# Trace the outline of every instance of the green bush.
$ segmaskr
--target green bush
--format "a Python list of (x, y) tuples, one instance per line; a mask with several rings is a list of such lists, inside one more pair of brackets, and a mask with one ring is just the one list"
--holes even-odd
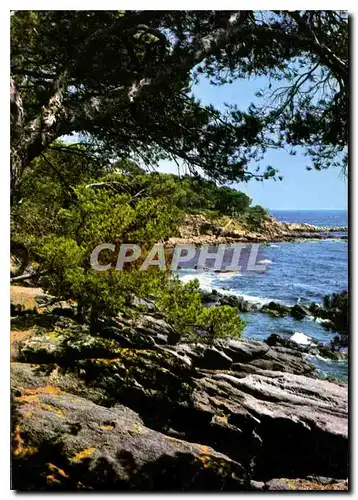
[[(31, 254), (31, 260), (41, 274), (43, 288), (57, 298), (77, 301), (79, 317), (89, 322), (93, 331), (97, 330), (99, 318), (120, 314), (135, 315), (134, 303), (139, 298), (155, 300), (158, 308), (179, 333), (193, 339), (199, 337), (203, 340), (211, 341), (216, 337), (230, 335), (239, 336), (244, 325), (240, 320), (235, 309), (227, 308), (206, 309), (202, 306), (199, 286), (196, 282), (185, 285), (171, 278), (169, 271), (151, 265), (145, 272), (139, 268), (153, 245), (174, 235), (183, 218), (184, 212), (181, 208), (183, 190), (173, 176), (165, 174), (147, 174), (130, 162), (118, 161), (113, 169), (103, 169), (93, 164), (90, 170), (92, 177), (88, 177), (88, 170), (83, 170), (76, 155), (72, 165), (62, 165), (61, 153), (52, 152), (51, 158), (54, 168), (63, 174), (59, 177), (53, 169), (49, 170), (46, 160), (38, 158), (20, 188), (25, 201), (13, 208), (12, 240)], [(119, 247), (124, 243), (138, 244), (142, 249), (141, 257), (120, 271), (115, 270)], [(99, 272), (91, 268), (90, 256), (95, 247), (103, 243), (112, 243), (116, 251), (101, 251), (99, 263), (113, 266), (108, 270)], [(71, 169), (77, 169), (80, 175), (76, 177)]]
[(163, 312), (168, 320), (176, 329), (180, 333), (192, 341), (198, 341), (211, 343), (218, 338), (231, 337), (240, 338), (245, 327), (245, 323), (239, 316), (237, 308), (226, 306), (218, 306), (204, 307), (202, 304), (202, 295), (200, 289), (200, 285), (198, 280), (194, 280), (184, 284), (180, 283), (178, 279), (175, 279), (171, 282), (171, 286), (162, 294), (157, 303), (158, 309)]

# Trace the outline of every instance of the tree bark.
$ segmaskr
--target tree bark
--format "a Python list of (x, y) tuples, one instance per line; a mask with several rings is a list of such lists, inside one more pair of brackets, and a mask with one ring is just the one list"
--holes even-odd
[(11, 126), (11, 199), (14, 200), (15, 192), (25, 170), (35, 158), (39, 156), (47, 147), (53, 141), (62, 134), (67, 132), (64, 126), (68, 112), (63, 102), (63, 91), (60, 78), (55, 81), (53, 85), (53, 92), (49, 99), (47, 104), (41, 107), (37, 116), (30, 121), (26, 120), (26, 113), (23, 107), (22, 99), (16, 87), (15, 80), (11, 77), (10, 84)]

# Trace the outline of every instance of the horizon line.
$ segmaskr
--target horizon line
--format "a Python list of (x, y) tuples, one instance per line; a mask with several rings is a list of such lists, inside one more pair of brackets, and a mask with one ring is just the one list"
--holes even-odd
[(342, 208), (338, 209), (330, 208), (320, 208), (322, 209), (314, 208), (297, 209), (283, 208), (270, 208), (267, 210), (282, 211), (302, 211), (300, 212), (309, 211), (348, 211), (348, 208)]

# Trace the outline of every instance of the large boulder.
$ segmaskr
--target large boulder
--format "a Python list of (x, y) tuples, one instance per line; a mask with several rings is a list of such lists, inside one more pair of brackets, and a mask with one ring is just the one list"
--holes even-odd
[(136, 413), (121, 405), (110, 408), (98, 405), (84, 398), (67, 393), (54, 386), (46, 386), (35, 389), (22, 388), (14, 390), (12, 488), (19, 490), (75, 490), (79, 489), (110, 490), (138, 490), (142, 491), (163, 490), (181, 491), (186, 490), (237, 490), (250, 488), (244, 468), (237, 462), (207, 446), (176, 439), (146, 427)]
[(287, 373), (267, 371), (264, 375), (253, 374), (238, 378), (232, 373), (216, 373), (197, 381), (197, 389), (192, 397), (202, 410), (217, 416), (221, 413), (221, 424), (226, 423), (231, 430), (232, 438), (220, 441), (226, 445), (219, 450), (244, 463), (243, 453), (254, 458), (254, 477), (261, 480), (273, 477), (304, 477), (314, 470), (318, 475), (342, 478), (347, 477), (348, 443), (348, 416), (347, 388), (324, 381)]

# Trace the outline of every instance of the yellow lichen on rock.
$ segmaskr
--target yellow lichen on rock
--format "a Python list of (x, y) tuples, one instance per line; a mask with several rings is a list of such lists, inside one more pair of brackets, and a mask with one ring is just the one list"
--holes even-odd
[(69, 476), (64, 470), (51, 463), (47, 463), (47, 464), (49, 471), (58, 475), (65, 478), (68, 478)]
[(34, 447), (30, 447), (25, 445), (24, 441), (21, 436), (21, 431), (20, 426), (18, 423), (15, 427), (13, 435), (13, 444), (14, 442), (13, 451), (13, 455), (16, 457), (22, 458), (29, 455), (32, 455), (38, 452), (38, 449)]
[(87, 448), (75, 454), (71, 459), (72, 462), (78, 463), (85, 459), (86, 458), (90, 457), (94, 452), (95, 450), (95, 448)]
[(46, 478), (46, 480), (49, 485), (60, 484), (61, 481), (54, 475), (47, 475)]
[(228, 423), (228, 416), (226, 415), (215, 415), (213, 418), (213, 420), (214, 422), (223, 424), (227, 425)]

